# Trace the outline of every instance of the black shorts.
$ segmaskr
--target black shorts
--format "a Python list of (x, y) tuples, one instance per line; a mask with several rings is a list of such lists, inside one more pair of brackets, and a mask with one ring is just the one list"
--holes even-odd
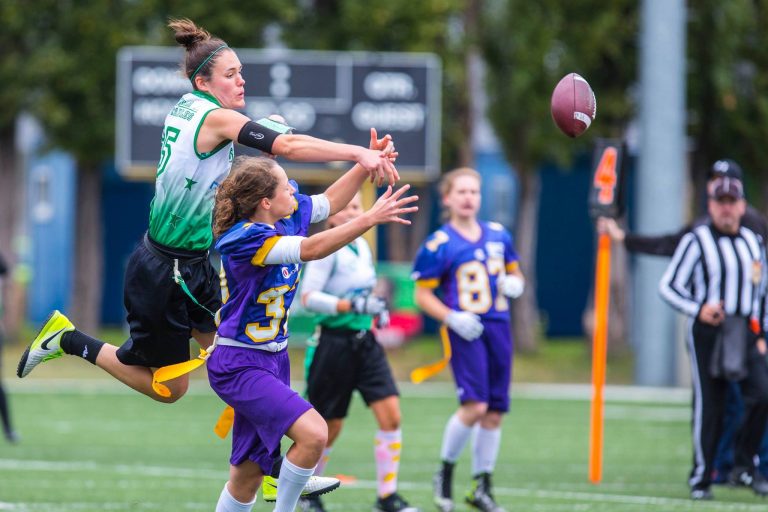
[(318, 344), (309, 371), (307, 382), (308, 400), (325, 419), (337, 419), (346, 417), (353, 391), (358, 389), (367, 405), (382, 399), (399, 394), (383, 349), (370, 331), (355, 331), (343, 329), (322, 328)]
[[(204, 333), (216, 332), (216, 324), (209, 310), (214, 313), (222, 306), (219, 279), (207, 256), (207, 252), (197, 253), (183, 252), (165, 247), (153, 242), (145, 235), (130, 257), (125, 276), (124, 299), (131, 338), (117, 351), (117, 357), (123, 364), (151, 367), (159, 367), (190, 360), (190, 341), (192, 328)], [(209, 312), (193, 302), (173, 277), (173, 257), (179, 259), (179, 270), (191, 293)]]

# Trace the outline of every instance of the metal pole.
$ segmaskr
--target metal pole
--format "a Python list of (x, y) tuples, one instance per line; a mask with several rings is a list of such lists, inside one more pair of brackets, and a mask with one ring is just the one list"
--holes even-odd
[[(685, 0), (644, 0), (642, 4), (640, 73), (641, 79), (640, 152), (636, 183), (637, 232), (657, 235), (677, 229), (683, 224), (683, 204), (681, 200), (686, 172), (685, 137)], [(658, 283), (669, 260), (638, 255), (635, 276), (635, 303), (633, 319), (632, 339), (636, 355), (635, 381), (639, 385), (666, 386), (675, 384), (675, 315), (669, 307), (662, 302), (658, 294)]]

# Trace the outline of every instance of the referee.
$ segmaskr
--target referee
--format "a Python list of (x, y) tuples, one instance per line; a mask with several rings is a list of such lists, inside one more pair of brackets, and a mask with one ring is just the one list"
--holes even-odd
[(696, 227), (682, 238), (660, 283), (660, 293), (668, 303), (692, 318), (688, 347), (692, 363), (693, 397), (692, 417), (693, 465), (689, 480), (692, 500), (713, 499), (710, 487), (715, 454), (722, 424), (723, 406), (729, 381), (738, 382), (745, 404), (745, 416), (737, 434), (735, 467), (729, 476), (729, 482), (735, 485), (750, 486), (759, 495), (768, 495), (768, 483), (755, 466), (756, 454), (768, 422), (768, 366), (765, 359), (765, 338), (766, 255), (763, 240), (751, 230), (740, 225), (746, 206), (741, 180), (722, 176), (711, 183), (708, 205), (711, 222)]

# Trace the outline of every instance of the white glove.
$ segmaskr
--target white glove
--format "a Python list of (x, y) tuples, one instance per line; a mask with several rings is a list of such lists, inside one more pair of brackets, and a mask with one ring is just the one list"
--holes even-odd
[(379, 297), (370, 294), (368, 295), (363, 295), (355, 297), (351, 300), (352, 312), (357, 314), (378, 315), (387, 309), (385, 301)]
[(508, 274), (498, 277), (498, 289), (506, 297), (514, 299), (521, 296), (525, 287), (525, 282), (523, 278), (513, 274)]
[(454, 311), (449, 312), (445, 319), (445, 324), (458, 335), (468, 341), (472, 341), (479, 337), (484, 332), (484, 327), (480, 320), (479, 316), (473, 313), (465, 311)]

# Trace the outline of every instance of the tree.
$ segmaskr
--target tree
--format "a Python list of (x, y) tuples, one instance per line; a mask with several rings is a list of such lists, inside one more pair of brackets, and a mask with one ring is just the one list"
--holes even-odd
[[(487, 65), (488, 114), (507, 157), (519, 175), (521, 192), (516, 235), (523, 271), (529, 281), (526, 293), (516, 302), (513, 314), (516, 343), (523, 349), (535, 349), (538, 329), (538, 310), (535, 297), (535, 254), (540, 185), (537, 170), (543, 161), (567, 162), (578, 152), (585, 152), (594, 136), (609, 136), (621, 138), (633, 110), (627, 93), (635, 79), (638, 12), (636, 2), (628, 0), (607, 3), (594, 0), (577, 2), (504, 0), (489, 2), (485, 6), (477, 32)], [(579, 140), (571, 141), (557, 131), (549, 116), (549, 101), (552, 90), (561, 77), (573, 70), (588, 79), (598, 95), (598, 122)]]

